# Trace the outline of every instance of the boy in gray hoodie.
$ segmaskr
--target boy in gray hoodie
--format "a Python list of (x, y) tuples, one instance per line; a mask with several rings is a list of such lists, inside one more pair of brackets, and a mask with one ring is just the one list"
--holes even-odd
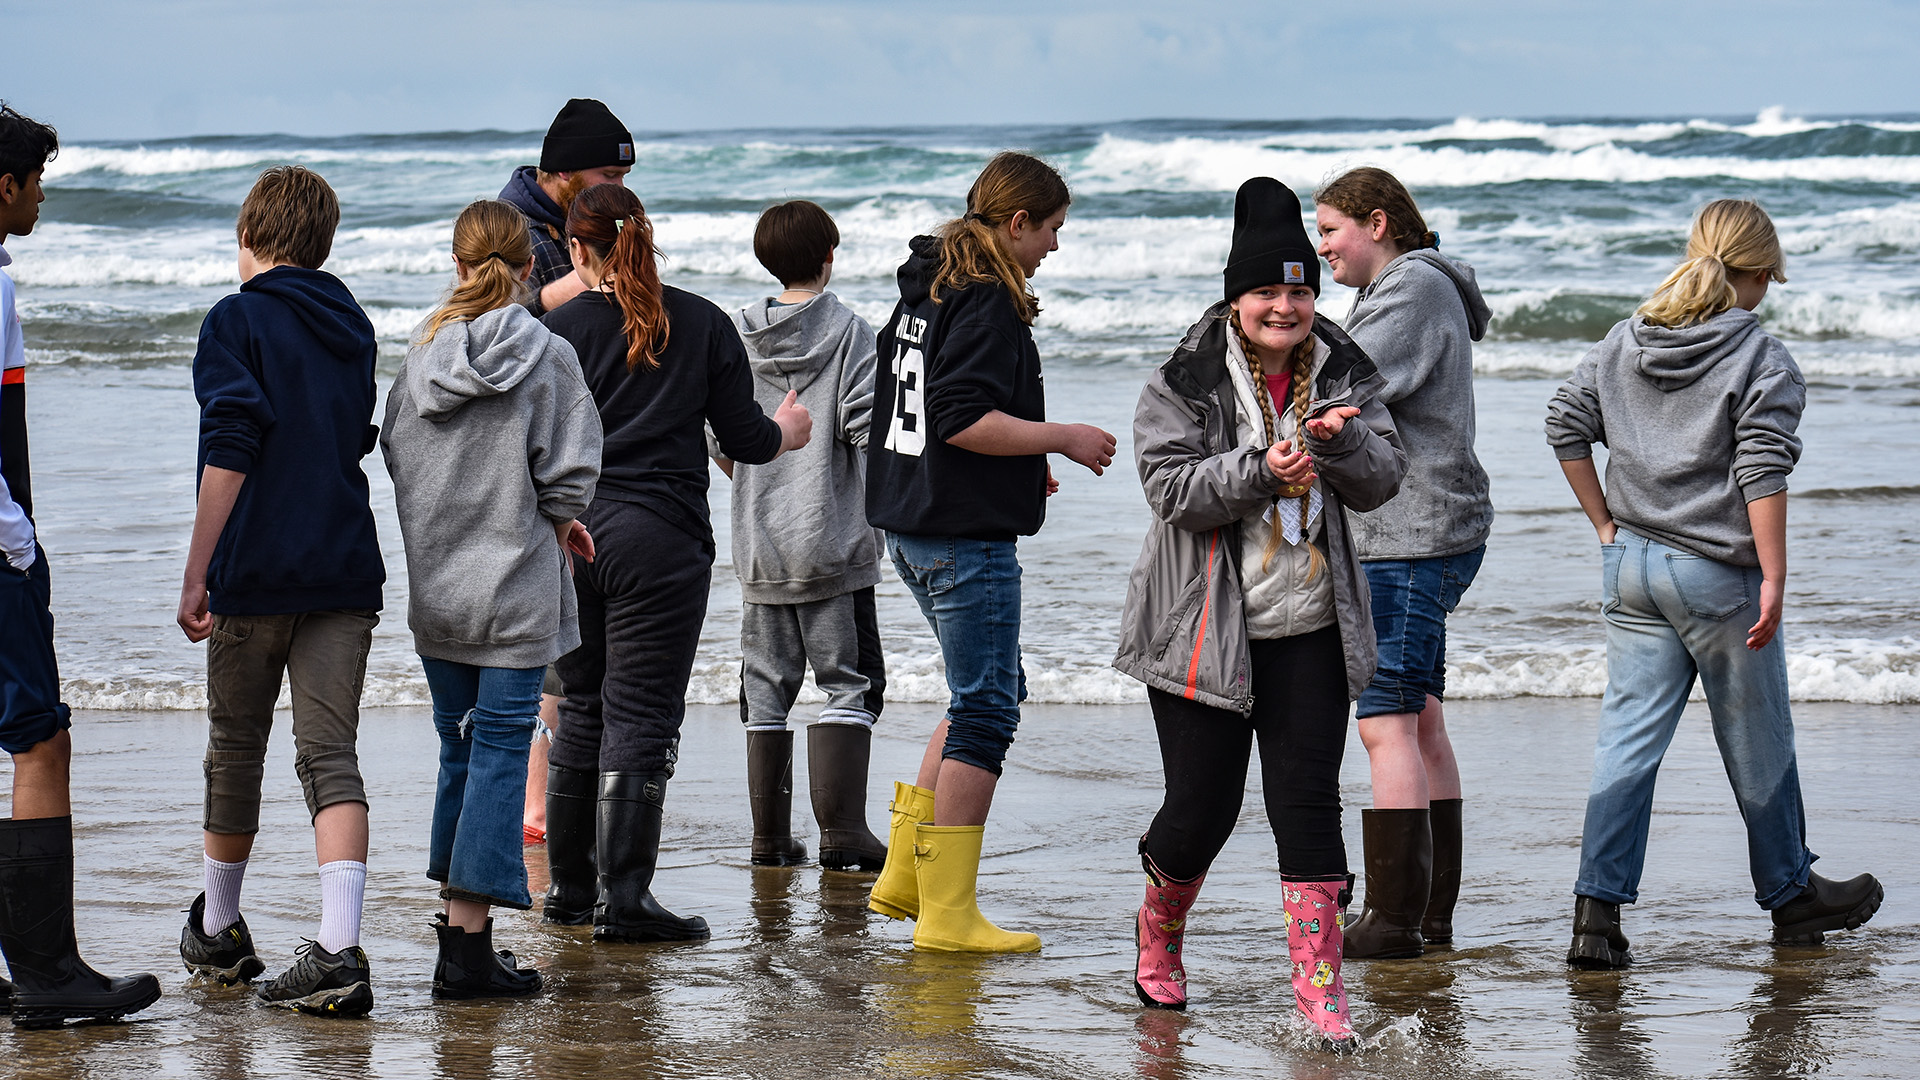
[(735, 321), (749, 355), (760, 405), (771, 413), (791, 390), (815, 417), (830, 418), (831, 435), (764, 465), (736, 464), (714, 455), (733, 481), (732, 552), (743, 595), (741, 714), (747, 729), (748, 784), (754, 829), (750, 859), (756, 865), (792, 865), (805, 859), (805, 845), (791, 836), (792, 733), (786, 724), (809, 663), (827, 700), (808, 732), (810, 787), (825, 868), (879, 870), (886, 848), (869, 830), (864, 813), (872, 727), (882, 709), (885, 680), (874, 599), (880, 544), (865, 515), (865, 455), (874, 389), (876, 341), (872, 328), (826, 290), (839, 233), (830, 215), (813, 202), (793, 201), (769, 208), (756, 225), (755, 254), (784, 290), (735, 314)]

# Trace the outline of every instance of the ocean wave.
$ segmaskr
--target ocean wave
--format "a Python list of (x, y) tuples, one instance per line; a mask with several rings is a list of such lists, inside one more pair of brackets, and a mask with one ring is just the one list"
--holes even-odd
[[(1795, 338), (1909, 341), (1920, 337), (1920, 294), (1863, 290), (1843, 292), (1777, 286), (1758, 310), (1763, 325), (1778, 337)], [(1493, 292), (1486, 297), (1493, 316), (1488, 334), (1496, 340), (1598, 341), (1639, 305), (1643, 296), (1562, 288)], [(1897, 357), (1892, 369), (1887, 368), (1885, 356), (1861, 357), (1866, 366), (1856, 371), (1844, 366), (1857, 358), (1828, 358), (1843, 361), (1843, 367), (1808, 373), (1905, 375), (1912, 373), (1917, 358)]]
[[(1837, 701), (1877, 704), (1920, 704), (1920, 640), (1905, 637), (1897, 640), (1836, 639), (1800, 642), (1788, 650), (1789, 692), (1794, 701)], [(1478, 647), (1455, 645), (1447, 676), (1449, 698), (1466, 700), (1520, 697), (1595, 697), (1603, 694), (1607, 679), (1605, 649), (1597, 646)], [(204, 682), (153, 675), (121, 679), (70, 678), (63, 683), (64, 700), (75, 709), (123, 711), (206, 709)], [(1147, 699), (1142, 684), (1106, 666), (1091, 663), (1042, 666), (1028, 656), (1029, 702), (1052, 704), (1142, 704)], [(889, 653), (887, 698), (894, 703), (935, 704), (948, 701), (949, 693), (939, 656)], [(412, 672), (368, 672), (362, 699), (363, 707), (426, 707), (432, 702), (424, 678)], [(696, 665), (685, 699), (693, 704), (729, 704), (738, 701), (739, 663), (733, 658)], [(826, 700), (808, 675), (798, 701), (804, 707)], [(289, 707), (284, 689), (276, 709)], [(1703, 700), (1696, 684), (1692, 700)]]
[(400, 149), (360, 149), (314, 146), (270, 146), (219, 148), (187, 145), (166, 147), (65, 145), (43, 174), (48, 181), (61, 181), (90, 171), (133, 177), (150, 177), (261, 168), (284, 162), (315, 166), (331, 164), (375, 164), (510, 165), (535, 161), (541, 152), (538, 142), (522, 145), (505, 145), (467, 151), (446, 150), (427, 147)]

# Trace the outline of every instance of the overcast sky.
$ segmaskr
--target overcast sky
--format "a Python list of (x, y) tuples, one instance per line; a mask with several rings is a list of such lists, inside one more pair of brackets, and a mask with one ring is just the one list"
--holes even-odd
[(1610, 3), (1501, 0), (1227, 3), (1210, 0), (821, 0), (817, 2), (614, 2), (610, 0), (250, 0), (0, 0), (7, 57), (0, 64), (0, 95), (76, 140), (276, 131), (311, 135), (491, 128), (542, 130), (567, 96), (601, 97), (636, 131), (703, 128), (1097, 121), (1154, 117), (1260, 119), (1347, 116), (1741, 115), (1775, 104), (1795, 114), (1873, 114), (1920, 109), (1920, 5), (1906, 0), (1615, 0)]

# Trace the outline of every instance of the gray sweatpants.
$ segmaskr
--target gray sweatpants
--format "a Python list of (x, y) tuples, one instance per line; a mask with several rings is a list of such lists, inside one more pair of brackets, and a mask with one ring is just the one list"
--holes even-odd
[(828, 698), (819, 715), (820, 722), (872, 725), (883, 709), (885, 681), (873, 587), (824, 600), (794, 605), (743, 604), (741, 716), (749, 728), (785, 728), (808, 666), (812, 666), (816, 684)]

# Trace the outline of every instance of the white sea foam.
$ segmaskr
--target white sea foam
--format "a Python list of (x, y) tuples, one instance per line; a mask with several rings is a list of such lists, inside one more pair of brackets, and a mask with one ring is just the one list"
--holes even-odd
[(469, 151), (443, 150), (429, 148), (386, 150), (288, 146), (284, 147), (213, 148), (191, 146), (143, 147), (66, 146), (47, 167), (44, 177), (51, 182), (94, 171), (127, 176), (161, 176), (261, 168), (278, 163), (295, 163), (313, 166), (348, 163), (371, 164), (509, 165), (535, 161), (540, 153), (538, 142), (523, 146), (508, 146)]

